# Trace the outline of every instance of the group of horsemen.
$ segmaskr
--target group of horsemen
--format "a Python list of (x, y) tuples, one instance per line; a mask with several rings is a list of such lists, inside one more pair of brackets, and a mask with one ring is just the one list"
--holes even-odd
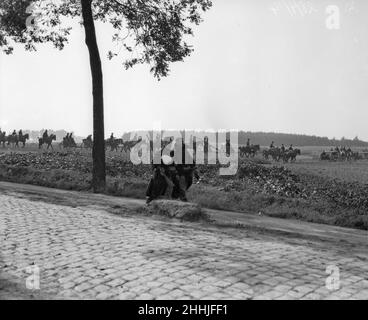
[(22, 130), (19, 130), (18, 134), (15, 129), (12, 133), (7, 136), (5, 131), (3, 132), (1, 131), (1, 127), (0, 130), (0, 144), (2, 143), (4, 147), (6, 142), (8, 146), (9, 145), (12, 144), (18, 147), (20, 141), (23, 145), (23, 147), (25, 146), (25, 142), (29, 139), (29, 134), (23, 134)]
[[(13, 130), (12, 134), (11, 134), (7, 137), (19, 137), (23, 136), (23, 134), (22, 130), (19, 130), (18, 134), (16, 131), (17, 130)], [(1, 131), (1, 127), (0, 129), (0, 134), (4, 135), (5, 136), (6, 136), (6, 132), (5, 131), (3, 132)]]
[[(186, 160), (190, 159), (190, 154), (188, 157), (188, 152), (184, 143), (182, 143), (182, 160), (179, 164), (175, 162), (175, 150), (171, 150), (170, 155), (162, 155), (161, 149), (161, 164), (152, 164), (153, 172), (146, 193), (147, 203), (163, 196), (183, 201), (187, 201), (187, 190), (192, 186), (195, 177), (199, 183), (200, 179), (195, 162), (193, 157), (189, 164), (186, 164)], [(300, 150), (294, 148), (292, 144), (287, 148), (282, 143), (281, 147), (276, 147), (273, 140), (268, 149), (264, 150), (263, 154), (265, 158), (271, 157), (278, 162), (281, 158), (285, 161), (291, 160), (295, 160), (296, 155), (300, 154)], [(0, 130), (0, 137), (3, 141), (0, 142), (8, 141), (8, 143), (18, 141), (23, 142), (22, 137), (24, 137), (22, 130), (17, 133), (15, 129), (12, 134), (6, 137), (6, 133)], [(331, 150), (330, 154), (340, 157), (348, 157), (353, 155), (352, 149), (344, 147), (337, 147)], [(63, 147), (72, 147), (76, 145), (72, 132), (67, 134), (63, 139)], [(39, 140), (45, 142), (53, 138), (53, 134), (49, 135), (46, 129)], [(251, 145), (249, 138), (246, 144), (245, 150), (252, 150), (255, 154), (259, 147)], [(85, 146), (93, 144), (92, 134), (82, 141)], [(117, 140), (112, 133), (110, 137), (106, 142), (114, 143)], [(322, 155), (327, 153), (323, 152)]]
[(358, 160), (359, 158), (359, 153), (357, 152), (353, 152), (351, 148), (350, 147), (346, 148), (345, 146), (339, 146), (341, 147), (336, 146), (335, 148), (331, 148), (330, 152), (323, 151), (320, 156), (321, 161), (322, 160), (349, 160), (353, 159), (354, 160)]
[[(179, 164), (175, 162), (175, 150), (171, 150), (170, 155), (162, 155), (160, 164), (152, 164), (153, 170), (153, 174), (146, 191), (147, 203), (161, 197), (166, 197), (183, 201), (187, 201), (187, 191), (193, 183), (195, 177), (199, 183), (200, 178), (193, 158), (190, 164), (185, 164), (191, 156), (189, 155), (184, 143), (182, 145), (182, 160)], [(12, 134), (8, 136), (0, 130), (0, 137), (6, 137), (6, 141), (20, 141), (20, 138), (24, 136), (22, 130), (17, 133), (15, 129)], [(62, 142), (63, 146), (66, 147), (75, 145), (75, 141), (72, 133), (67, 133)], [(54, 134), (49, 135), (48, 130), (45, 130), (40, 139), (39, 137), (40, 144), (47, 143), (53, 140)], [(83, 142), (92, 142), (92, 135), (89, 135)], [(113, 142), (116, 140), (112, 133), (107, 142)]]
[[(0, 127), (0, 145), (1, 143), (5, 146), (6, 141), (7, 145), (14, 144), (14, 146), (18, 147), (20, 141), (22, 143), (24, 148), (26, 142), (29, 138), (29, 134), (23, 134), (23, 130), (19, 130), (18, 133), (14, 129), (12, 133), (7, 136), (6, 132), (2, 132)], [(47, 129), (43, 133), (41, 138), (39, 138), (39, 145), (40, 147), (44, 144), (51, 146), (52, 141), (57, 139), (55, 134), (49, 134)], [(66, 137), (63, 138), (63, 142), (62, 143), (64, 147), (71, 147), (76, 146), (75, 139), (74, 141), (73, 133), (67, 133)]]
[(282, 143), (281, 147), (277, 147), (274, 145), (274, 141), (273, 140), (268, 150), (264, 150), (263, 152), (263, 156), (267, 159), (271, 156), (273, 160), (278, 161), (283, 160), (284, 162), (288, 162), (289, 160), (292, 162), (296, 160), (297, 155), (300, 155), (301, 153), (300, 149), (294, 148), (292, 144), (290, 144), (289, 148), (285, 147), (284, 143), (283, 145)]
[[(42, 136), (43, 137), (39, 139), (39, 145), (41, 148), (42, 144), (46, 144), (49, 146), (51, 146), (52, 141), (57, 139), (55, 134), (50, 134), (49, 136), (48, 130), (45, 130)], [(76, 143), (73, 136), (73, 135), (72, 131), (71, 133), (67, 133), (63, 140), (61, 144), (64, 148), (75, 147), (76, 147)]]
[[(283, 143), (280, 148), (276, 146), (273, 140), (269, 147), (269, 149), (263, 150), (263, 156), (267, 159), (271, 158), (276, 161), (280, 161), (281, 159), (285, 162), (291, 161), (295, 161), (297, 155), (300, 155), (300, 149), (294, 148), (292, 144), (287, 148)], [(248, 157), (249, 155), (254, 157), (260, 149), (260, 145), (254, 145), (250, 143), (250, 139), (248, 137), (247, 142), (245, 147), (239, 147), (240, 155), (244, 155)]]

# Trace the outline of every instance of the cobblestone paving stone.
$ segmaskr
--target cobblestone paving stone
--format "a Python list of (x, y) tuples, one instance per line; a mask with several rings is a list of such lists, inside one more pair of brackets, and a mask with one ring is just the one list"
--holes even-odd
[[(36, 264), (40, 269), (40, 293), (48, 298), (75, 299), (358, 299), (368, 299), (368, 266), (367, 262), (336, 246), (314, 244), (302, 239), (292, 241), (279, 235), (275, 236), (237, 229), (224, 229), (192, 223), (185, 223), (130, 216), (126, 217), (117, 216), (104, 211), (86, 207), (75, 208), (19, 198), (15, 196), (0, 195), (0, 257), (1, 277), (15, 281), (17, 285), (25, 287), (28, 274), (25, 268)], [(337, 265), (340, 269), (340, 290), (331, 291), (326, 288), (327, 265)], [(9, 297), (14, 297), (15, 293), (9, 293)]]

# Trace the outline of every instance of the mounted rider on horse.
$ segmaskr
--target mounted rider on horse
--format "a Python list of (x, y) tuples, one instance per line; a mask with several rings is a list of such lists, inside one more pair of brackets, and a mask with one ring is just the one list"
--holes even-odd
[(53, 150), (52, 141), (56, 141), (56, 135), (54, 134), (50, 134), (50, 137), (48, 134), (48, 130), (45, 130), (41, 138), (39, 138), (39, 149), (41, 149), (42, 145), (45, 144), (47, 145), (47, 149), (49, 149), (51, 147)]
[(18, 138), (16, 144), (17, 148), (19, 146), (19, 142), (21, 142), (23, 145), (23, 149), (25, 146), (26, 142), (29, 138), (29, 134), (27, 133), (28, 134), (23, 134), (23, 132), (21, 128), (18, 133)]
[(72, 135), (74, 134), (72, 133), (67, 133), (66, 137), (63, 138), (62, 146), (65, 148), (75, 148), (77, 146), (75, 141)]
[(82, 147), (89, 149), (92, 149), (93, 145), (92, 135), (88, 135), (86, 139), (83, 139), (82, 143)]
[(256, 145), (250, 144), (250, 140), (248, 137), (246, 144), (246, 146), (240, 147), (239, 148), (240, 156), (243, 157), (241, 156), (251, 157), (255, 157), (255, 156), (260, 149), (260, 145)]

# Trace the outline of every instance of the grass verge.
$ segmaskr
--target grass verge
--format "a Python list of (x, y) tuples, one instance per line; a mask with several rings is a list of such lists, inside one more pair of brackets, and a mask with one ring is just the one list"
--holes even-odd
[[(359, 229), (368, 230), (368, 215), (360, 210), (340, 207), (328, 201), (313, 202), (307, 199), (286, 198), (281, 196), (256, 193), (249, 190), (236, 191), (232, 190), (228, 192), (206, 184), (192, 186), (188, 195), (191, 202), (196, 203), (205, 208), (241, 212), (253, 214), (263, 214), (269, 216), (287, 219), (297, 219), (305, 221)], [(23, 167), (0, 164), (0, 180), (5, 181), (24, 184), (30, 184), (52, 188), (80, 191), (90, 191), (91, 175), (69, 170), (56, 169), (48, 170), (34, 169), (30, 167)], [(148, 181), (138, 177), (130, 177), (122, 179), (117, 177), (107, 177), (107, 183), (106, 194), (141, 199), (145, 199), (145, 191)]]

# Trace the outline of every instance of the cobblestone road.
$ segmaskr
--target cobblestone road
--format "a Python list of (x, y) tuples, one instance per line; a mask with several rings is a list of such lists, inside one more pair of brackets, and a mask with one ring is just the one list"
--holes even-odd
[[(40, 272), (40, 295), (47, 298), (120, 299), (314, 299), (368, 299), (368, 263), (364, 258), (360, 258), (337, 246), (238, 229), (224, 229), (192, 223), (182, 223), (175, 221), (165, 221), (144, 217), (119, 217), (100, 209), (85, 207), (73, 207), (33, 201), (10, 195), (0, 195), (1, 250), (0, 255), (1, 278), (13, 282), (26, 290), (27, 267), (39, 266)], [(338, 266), (340, 270), (340, 290), (326, 289), (327, 266)], [(4, 292), (2, 297), (15, 298), (16, 292)]]

